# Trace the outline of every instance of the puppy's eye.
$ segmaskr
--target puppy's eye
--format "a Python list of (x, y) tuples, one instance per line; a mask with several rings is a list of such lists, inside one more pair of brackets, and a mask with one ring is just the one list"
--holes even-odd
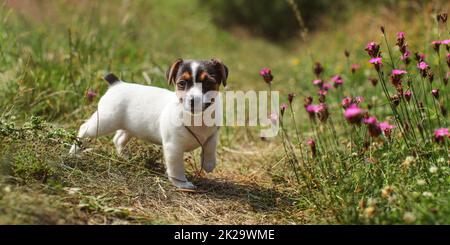
[(184, 89), (187, 83), (188, 82), (184, 80), (180, 80), (177, 84), (178, 88), (180, 89)]

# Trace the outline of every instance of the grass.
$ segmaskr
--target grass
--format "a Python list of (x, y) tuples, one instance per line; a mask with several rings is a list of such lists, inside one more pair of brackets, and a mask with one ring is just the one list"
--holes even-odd
[[(445, 12), (449, 6), (438, 1), (426, 4), (420, 9), (413, 9), (412, 14), (393, 14), (394, 9), (382, 6), (351, 10), (347, 21), (335, 23), (325, 21), (322, 30), (311, 33), (303, 44), (294, 39), (281, 45), (258, 38), (236, 36), (221, 30), (212, 24), (212, 13), (195, 0), (188, 4), (171, 1), (116, 1), (107, 5), (84, 0), (75, 5), (69, 1), (21, 5), (19, 1), (13, 1), (0, 7), (0, 98), (0, 146), (0, 224), (35, 224), (268, 224), (346, 223), (357, 224), (449, 224), (450, 174), (447, 147), (429, 142), (424, 144), (417, 140), (418, 154), (413, 157), (396, 129), (393, 142), (378, 139), (365, 146), (366, 132), (362, 127), (355, 131), (345, 122), (338, 102), (345, 96), (363, 96), (367, 99), (363, 106), (376, 105), (371, 111), (378, 119), (394, 121), (380, 86), (372, 87), (366, 78), (378, 75), (367, 61), (368, 57), (363, 49), (366, 43), (372, 40), (382, 43), (379, 26), (386, 26), (389, 41), (393, 48), (397, 31), (405, 31), (410, 49), (430, 54), (430, 65), (438, 66), (429, 42), (437, 37), (433, 7)], [(273, 89), (281, 92), (283, 101), (291, 91), (297, 94), (292, 105), (296, 116), (296, 126), (304, 140), (312, 138), (329, 145), (329, 149), (319, 148), (318, 157), (312, 159), (306, 142), (301, 141), (302, 151), (294, 147), (297, 158), (302, 152), (306, 163), (302, 166), (299, 184), (291, 166), (292, 156), (284, 153), (282, 138), (261, 141), (255, 128), (230, 128), (223, 130), (218, 154), (220, 163), (212, 175), (195, 176), (195, 166), (199, 158), (198, 152), (185, 155), (189, 178), (205, 192), (195, 195), (177, 192), (165, 178), (160, 147), (133, 140), (127, 147), (123, 157), (117, 156), (108, 137), (90, 140), (93, 150), (79, 157), (67, 156), (69, 145), (75, 141), (75, 130), (95, 109), (98, 96), (90, 103), (85, 97), (86, 90), (92, 89), (102, 94), (107, 87), (101, 76), (107, 71), (113, 71), (126, 80), (168, 88), (163, 75), (168, 66), (176, 57), (195, 58), (219, 57), (230, 69), (229, 90), (266, 90), (266, 85), (258, 75), (260, 67), (270, 67), (275, 75)], [(317, 60), (325, 66), (324, 79), (340, 73), (346, 82), (341, 93), (330, 92), (327, 99), (337, 132), (337, 147), (333, 146), (334, 138), (328, 124), (320, 124), (312, 131), (303, 107), (302, 98), (317, 93), (311, 83), (314, 77), (312, 67)], [(297, 147), (296, 133), (289, 117), (284, 118), (286, 133)], [(353, 75), (348, 71), (351, 63), (359, 63), (362, 67)], [(442, 118), (441, 127), (449, 127), (448, 116)], [(343, 55), (345, 48), (350, 51), (349, 61)], [(386, 46), (382, 44), (383, 55), (387, 55)], [(315, 129), (322, 135), (315, 139)], [(398, 6), (399, 12), (406, 7)]]
[[(23, 127), (19, 128), (2, 124), (2, 132), (15, 132), (7, 135), (5, 144), (12, 146), (1, 150), (4, 179), (2, 183), (0, 218), (5, 223), (87, 223), (92, 224), (115, 223), (181, 223), (185, 224), (216, 223), (248, 224), (259, 223), (299, 223), (304, 217), (281, 215), (280, 210), (296, 212), (301, 212), (293, 203), (295, 191), (284, 188), (256, 184), (265, 181), (263, 174), (266, 170), (254, 162), (265, 162), (265, 156), (249, 159), (238, 157), (224, 162), (213, 176), (208, 178), (195, 177), (191, 167), (189, 176), (207, 193), (193, 195), (176, 191), (166, 179), (161, 161), (161, 149), (133, 141), (122, 158), (115, 155), (112, 151), (111, 144), (105, 139), (93, 144), (97, 149), (80, 157), (67, 157), (67, 147), (74, 138), (73, 134), (39, 121), (39, 129)], [(242, 162), (237, 167), (234, 161)], [(192, 165), (192, 159), (187, 159)]]

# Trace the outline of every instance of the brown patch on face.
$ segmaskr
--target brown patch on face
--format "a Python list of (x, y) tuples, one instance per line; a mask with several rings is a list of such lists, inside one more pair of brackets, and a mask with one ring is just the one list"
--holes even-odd
[(220, 83), (217, 82), (215, 78), (211, 76), (208, 72), (204, 71), (202, 71), (199, 76), (199, 80), (202, 84), (203, 93), (205, 93), (209, 91), (219, 91), (220, 87)]
[(214, 77), (210, 75), (207, 71), (201, 71), (198, 76), (198, 82), (200, 82), (202, 83), (203, 93), (207, 93), (205, 92), (216, 90), (214, 91), (219, 91), (220, 86), (219, 82), (218, 84)]
[(186, 92), (192, 85), (192, 76), (190, 72), (188, 71), (184, 71), (178, 78), (176, 82), (175, 90), (176, 94), (179, 99), (179, 100), (181, 104), (185, 96)]
[(206, 79), (208, 75), (207, 72), (203, 71), (202, 71), (199, 77), (199, 80), (202, 82)]
[(179, 78), (179, 80), (189, 81), (191, 79), (191, 75), (190, 73), (186, 71), (186, 72), (183, 73)]

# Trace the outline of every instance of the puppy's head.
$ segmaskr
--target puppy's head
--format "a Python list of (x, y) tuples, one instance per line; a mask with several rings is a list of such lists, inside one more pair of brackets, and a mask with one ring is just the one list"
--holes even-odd
[(177, 59), (170, 67), (165, 75), (170, 85), (171, 84), (175, 84), (176, 94), (183, 105), (184, 109), (193, 113), (197, 113), (203, 111), (213, 103), (221, 84), (226, 87), (226, 82), (228, 75), (228, 69), (222, 62), (217, 59), (205, 60), (189, 60)]

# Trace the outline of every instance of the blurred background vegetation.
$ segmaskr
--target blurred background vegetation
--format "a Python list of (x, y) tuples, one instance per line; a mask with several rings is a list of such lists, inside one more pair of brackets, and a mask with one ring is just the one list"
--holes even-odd
[[(368, 41), (379, 39), (379, 26), (384, 24), (391, 36), (397, 31), (406, 31), (409, 37), (418, 37), (409, 43), (413, 49), (430, 49), (428, 44), (434, 33), (434, 12), (448, 8), (447, 1), (363, 1), (323, 0), (315, 1), (297, 0), (293, 1), (309, 31), (305, 39), (300, 39), (299, 19), (289, 1), (251, 0), (210, 1), (200, 0), (185, 1), (175, 0), (160, 1), (156, 0), (144, 1), (115, 0), (107, 4), (96, 1), (30, 1), (7, 0), (2, 3), (0, 10), (0, 87), (1, 105), (6, 111), (19, 116), (38, 115), (50, 120), (84, 118), (84, 113), (72, 113), (76, 110), (85, 112), (80, 106), (89, 106), (84, 99), (85, 92), (90, 88), (102, 93), (107, 88), (100, 77), (107, 71), (118, 73), (123, 79), (143, 83), (152, 82), (158, 86), (167, 87), (164, 78), (164, 73), (170, 63), (177, 57), (192, 58), (202, 58), (219, 57), (230, 67), (230, 89), (264, 88), (257, 73), (262, 66), (274, 69), (276, 89), (285, 92), (292, 88), (301, 94), (309, 90), (309, 84), (312, 78), (311, 67), (315, 61), (336, 64), (332, 70), (326, 69), (327, 75), (344, 71), (343, 50), (348, 49), (355, 60), (365, 56), (363, 48)], [(426, 33), (422, 30), (433, 30)]]
[[(355, 59), (365, 56), (363, 48), (368, 41), (379, 39), (379, 26), (383, 24), (391, 35), (400, 30), (405, 31), (409, 37), (418, 37), (409, 44), (414, 49), (430, 48), (428, 44), (433, 34), (435, 9), (445, 10), (449, 7), (446, 1), (338, 1), (322, 0), (316, 1), (294, 0), (309, 33), (304, 40), (300, 38), (299, 20), (288, 1), (252, 0), (209, 1), (201, 0), (184, 1), (174, 0), (160, 1), (156, 0), (144, 1), (115, 0), (107, 4), (96, 1), (29, 1), (7, 0), (2, 3), (0, 10), (0, 87), (1, 105), (5, 110), (18, 116), (39, 115), (51, 120), (85, 117), (84, 113), (75, 114), (75, 110), (86, 111), (79, 106), (87, 106), (84, 95), (89, 88), (103, 92), (106, 86), (100, 78), (107, 71), (118, 73), (126, 80), (132, 80), (139, 83), (152, 83), (165, 88), (164, 73), (170, 63), (177, 57), (192, 58), (202, 58), (219, 57), (230, 67), (230, 89), (264, 88), (264, 84), (259, 82), (257, 71), (266, 66), (273, 69), (276, 77), (276, 88), (283, 92), (293, 88), (303, 93), (309, 89), (309, 83), (312, 78), (311, 67), (315, 61), (337, 64), (332, 70), (325, 70), (330, 74), (344, 71), (343, 52), (347, 48)], [(425, 34), (422, 30), (433, 30)]]
[[(219, 0), (202, 0), (201, 2), (210, 8), (213, 13), (213, 20), (220, 26), (231, 30), (236, 29), (243, 28), (253, 35), (261, 36), (271, 40), (282, 41), (288, 38), (294, 38), (298, 33), (300, 25), (293, 11), (292, 6), (288, 1), (258, 0), (231, 0), (227, 1)], [(347, 20), (351, 17), (351, 11), (360, 10), (373, 10), (382, 6), (392, 10), (401, 9), (405, 12), (405, 16), (413, 17), (416, 12), (431, 2), (430, 0), (420, 1), (422, 0), (402, 1), (388, 0), (372, 1), (358, 0), (354, 1), (338, 0), (317, 0), (313, 1), (305, 0), (294, 0), (292, 1), (299, 9), (306, 28), (313, 31), (318, 29), (329, 21), (340, 22)]]
[[(214, 12), (213, 19), (218, 25), (229, 29), (238, 28), (243, 28), (251, 34), (265, 37), (272, 40), (278, 40), (295, 37), (298, 32), (299, 24), (293, 11), (287, 1), (255, 0), (233, 0), (229, 1), (213, 0), (212, 1), (205, 0), (201, 1)], [(340, 13), (349, 5), (349, 1), (339, 0), (335, 1), (325, 0), (310, 1), (306, 0), (293, 0), (301, 10), (306, 27), (312, 29), (320, 25), (320, 19), (325, 17), (326, 15), (338, 18)]]

